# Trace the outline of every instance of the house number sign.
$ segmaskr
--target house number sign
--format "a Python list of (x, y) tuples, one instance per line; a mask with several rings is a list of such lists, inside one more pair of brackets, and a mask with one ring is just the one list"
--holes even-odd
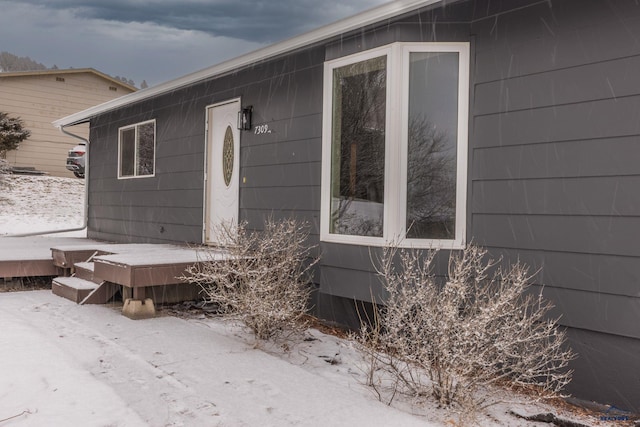
[(257, 135), (271, 133), (271, 130), (270, 130), (268, 125), (266, 124), (261, 124), (263, 125), (259, 125), (255, 126), (254, 134)]
[(232, 129), (228, 126), (225, 133), (223, 145), (222, 150), (222, 168), (224, 181), (226, 186), (229, 187), (233, 173), (234, 153), (234, 141)]

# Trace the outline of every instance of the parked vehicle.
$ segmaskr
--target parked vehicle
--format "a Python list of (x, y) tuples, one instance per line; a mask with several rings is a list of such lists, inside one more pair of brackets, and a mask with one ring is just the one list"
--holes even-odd
[(73, 172), (76, 177), (80, 178), (84, 178), (85, 174), (85, 158), (86, 148), (85, 144), (79, 144), (69, 150), (67, 159), (66, 168), (67, 169)]

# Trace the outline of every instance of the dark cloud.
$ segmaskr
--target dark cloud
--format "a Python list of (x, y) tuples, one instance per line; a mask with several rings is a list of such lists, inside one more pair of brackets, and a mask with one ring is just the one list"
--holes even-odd
[(91, 67), (111, 75), (125, 76), (139, 84), (144, 80), (153, 85), (207, 67), (266, 45), (324, 25), (382, 3), (383, 0), (224, 0), (0, 0), (0, 51), (6, 51), (19, 56), (27, 56), (50, 67), (55, 64), (60, 68), (76, 68)]
[(353, 0), (347, 2), (336, 0), (254, 0), (250, 1), (216, 0), (199, 0), (136, 1), (116, 0), (102, 1), (80, 0), (22, 0), (22, 2), (59, 10), (68, 10), (81, 19), (96, 19), (127, 23), (153, 23), (160, 26), (185, 30), (201, 31), (214, 36), (220, 36), (262, 43), (269, 43), (293, 36), (381, 3), (381, 1)]

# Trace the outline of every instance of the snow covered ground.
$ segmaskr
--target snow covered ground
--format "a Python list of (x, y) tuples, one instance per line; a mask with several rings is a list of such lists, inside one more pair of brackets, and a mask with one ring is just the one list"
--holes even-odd
[[(160, 310), (157, 318), (133, 321), (121, 315), (119, 306), (81, 306), (53, 295), (49, 290), (0, 293), (0, 426), (348, 426), (455, 426), (458, 415), (430, 404), (418, 407), (398, 398), (391, 407), (380, 402), (372, 391), (363, 385), (365, 377), (360, 356), (348, 340), (310, 330), (305, 340), (290, 344), (288, 349), (278, 346), (256, 348), (253, 338), (240, 327), (197, 312), (175, 317), (170, 309)], [(83, 181), (59, 178), (10, 176), (13, 187), (0, 193), (0, 235), (81, 225)], [(524, 414), (552, 412), (588, 425), (598, 425), (597, 419), (563, 413), (560, 409), (528, 402), (525, 397), (508, 396), (520, 402), (496, 405), (478, 418), (478, 425), (533, 426), (541, 424), (518, 419), (507, 412), (512, 409)]]
[[(7, 185), (0, 184), (0, 235), (27, 233), (42, 231), (76, 228), (83, 227), (85, 183), (83, 179), (42, 176), (7, 175), (2, 178)], [(81, 231), (61, 234), (65, 236), (82, 236)]]
[(319, 347), (325, 357), (335, 357), (346, 349), (345, 344), (336, 338), (315, 333), (317, 341), (308, 341), (296, 348), (292, 355), (270, 353), (255, 349), (240, 329), (216, 321), (162, 316), (151, 320), (133, 321), (121, 315), (118, 309), (100, 306), (79, 306), (45, 291), (0, 294), (0, 323), (3, 327), (0, 343), (0, 376), (3, 380), (0, 392), (0, 419), (22, 414), (5, 425), (62, 426), (273, 426), (300, 425), (316, 426), (363, 425), (398, 426), (429, 425), (424, 418), (410, 415), (377, 402), (352, 378), (343, 365), (331, 365), (314, 353)]

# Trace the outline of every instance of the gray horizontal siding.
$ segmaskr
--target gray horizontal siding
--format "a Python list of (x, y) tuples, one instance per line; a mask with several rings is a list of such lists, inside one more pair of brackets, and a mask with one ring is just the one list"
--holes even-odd
[(627, 256), (640, 256), (640, 246), (636, 243), (640, 241), (640, 217), (605, 217), (560, 215), (556, 216), (540, 215), (499, 215), (473, 214), (474, 243), (484, 246), (499, 247), (515, 249), (544, 250)]
[(319, 292), (327, 294), (350, 299), (354, 301), (366, 301), (371, 302), (372, 298), (378, 298), (384, 295), (383, 289), (378, 277), (375, 275), (365, 271), (350, 269), (343, 269), (323, 264), (321, 271), (321, 278)]
[(270, 219), (277, 221), (294, 218), (306, 224), (312, 244), (316, 246), (319, 242), (319, 218), (317, 210), (285, 209), (272, 209), (250, 208), (243, 208), (241, 212), (240, 220), (252, 225), (252, 229), (260, 231), (264, 229), (264, 224)]
[[(245, 168), (280, 165), (285, 164), (308, 163), (318, 162), (321, 157), (321, 142), (318, 137), (310, 139), (275, 141), (258, 145), (246, 146), (241, 149), (242, 163)], [(299, 118), (296, 122), (302, 121)]]
[(588, 0), (577, 2), (572, 0), (549, 3), (542, 1), (532, 6), (513, 11), (507, 14), (502, 13), (475, 21), (472, 25), (472, 33), (476, 35), (478, 46), (476, 53), (476, 81), (480, 83), (511, 77), (520, 76), (592, 63), (617, 59), (640, 54), (640, 45), (634, 42), (640, 37), (640, 24), (636, 2), (626, 0), (617, 2), (602, 2), (598, 0)]
[(277, 188), (265, 187), (263, 188), (241, 188), (240, 195), (240, 209), (292, 210), (312, 211), (319, 211), (320, 205), (320, 187), (281, 187)]
[(315, 66), (322, 63), (324, 59), (324, 48), (321, 46), (317, 46), (290, 53), (281, 57), (251, 65), (241, 70), (231, 72), (214, 80), (207, 81), (197, 86), (198, 92), (202, 94), (223, 93), (227, 95), (241, 88), (245, 88), (255, 84), (269, 83), (274, 77), (289, 74)]
[(545, 215), (582, 216), (610, 216), (614, 217), (629, 216), (640, 217), (640, 174), (631, 176), (607, 176), (575, 178), (513, 179), (509, 180), (475, 181), (472, 187), (472, 209), (475, 214)]
[(113, 177), (96, 178), (91, 181), (92, 193), (97, 193), (105, 191), (154, 191), (157, 189), (163, 189), (163, 191), (176, 191), (200, 189), (202, 192), (203, 182), (203, 175), (202, 168), (197, 171), (175, 172), (168, 174), (164, 174), (151, 178), (146, 178), (115, 180)]
[[(379, 267), (383, 249), (379, 247), (372, 247), (321, 242), (320, 247), (322, 255), (322, 279), (320, 283), (320, 292), (351, 299), (370, 302), (374, 299), (378, 302), (383, 302), (386, 295), (381, 279), (376, 270)], [(444, 250), (437, 253), (432, 264), (433, 270), (436, 275), (442, 275), (447, 269), (450, 252)]]
[(640, 165), (637, 160), (640, 135), (619, 137), (586, 139), (571, 141), (551, 142), (503, 147), (476, 148), (473, 153), (471, 176), (475, 180), (501, 180), (535, 178), (556, 178), (640, 175)]
[[(330, 60), (350, 55), (369, 49), (380, 47), (395, 42), (436, 42), (445, 40), (448, 42), (469, 41), (469, 22), (441, 21), (436, 15), (423, 19), (401, 19), (397, 22), (391, 22), (384, 26), (370, 29), (366, 31), (359, 31), (354, 35), (345, 36), (334, 42), (327, 45), (326, 54), (326, 59)], [(464, 9), (468, 9), (468, 5), (464, 5)]]
[[(312, 68), (300, 69), (294, 73), (279, 75), (265, 81), (258, 81), (242, 88), (243, 105), (254, 105), (252, 123), (256, 125), (287, 119), (319, 114), (321, 110), (323, 71), (321, 62)], [(251, 140), (252, 134), (248, 132), (247, 139)], [(255, 137), (262, 137), (262, 134)]]
[(202, 225), (196, 226), (173, 224), (160, 224), (147, 221), (131, 221), (116, 219), (95, 218), (90, 218), (90, 230), (88, 233), (88, 237), (102, 238), (108, 240), (122, 242), (140, 242), (142, 241), (152, 243), (172, 242), (181, 243), (198, 243), (202, 241)]
[(511, 13), (525, 7), (542, 3), (540, 0), (500, 0), (496, 1), (489, 1), (473, 2), (472, 16), (471, 20), (476, 21), (489, 18), (490, 19), (497, 19), (507, 13)]
[(114, 191), (104, 191), (90, 194), (90, 203), (93, 205), (113, 206), (144, 207), (186, 207), (201, 208), (202, 189), (184, 189), (179, 191), (167, 190), (156, 190), (152, 191), (146, 190)]
[(146, 221), (163, 225), (173, 224), (174, 225), (196, 224), (204, 222), (201, 208), (185, 207), (155, 207), (151, 208), (147, 207), (115, 206), (107, 206), (103, 205), (92, 210), (92, 218), (97, 219), (119, 218), (125, 221), (138, 222), (144, 222)]
[[(623, 257), (614, 255), (588, 254), (577, 252), (559, 252), (548, 250), (530, 250), (519, 248), (511, 249), (488, 247), (491, 256), (495, 259), (502, 259), (505, 265), (520, 262), (528, 266), (530, 274), (534, 275), (531, 282), (557, 288), (565, 288), (580, 291), (612, 295), (620, 295), (640, 298), (640, 262), (634, 257)], [(590, 313), (585, 311), (587, 317)]]
[(155, 175), (161, 175), (165, 173), (175, 173), (199, 171), (203, 170), (204, 158), (203, 153), (191, 153), (187, 150), (172, 156), (160, 155), (156, 156), (155, 167)]
[(626, 136), (635, 136), (640, 134), (640, 96), (618, 99), (608, 99), (572, 105), (565, 105), (482, 116), (475, 118), (473, 139), (478, 147), (488, 147), (546, 143), (553, 141), (565, 141)]
[[(198, 123), (203, 128), (196, 131), (195, 130), (193, 135), (176, 137), (161, 139), (161, 136), (157, 136), (157, 142), (156, 147), (157, 153), (156, 160), (166, 158), (171, 158), (177, 156), (185, 156), (183, 155), (197, 156), (198, 160), (202, 161), (204, 150), (205, 132), (204, 123)], [(202, 164), (199, 164), (200, 168), (202, 168)]]
[(242, 145), (243, 149), (255, 146), (267, 146), (275, 144), (281, 145), (289, 142), (321, 138), (322, 132), (322, 116), (319, 109), (315, 114), (311, 114), (303, 116), (275, 119), (268, 122), (260, 123), (254, 121), (254, 125), (263, 124), (267, 124), (269, 128), (270, 132), (265, 134), (255, 135), (255, 131), (243, 133), (242, 140)]
[[(202, 226), (206, 106), (241, 95), (243, 105), (253, 105), (253, 125), (268, 124), (270, 132), (259, 136), (250, 131), (241, 133), (241, 163), (240, 216), (245, 219), (275, 211), (297, 210), (315, 212), (319, 210), (319, 152), (308, 139), (315, 138), (316, 145), (321, 134), (322, 82), (322, 63), (325, 49), (314, 48), (181, 89), (108, 114), (94, 121), (92, 131), (92, 155), (101, 159), (91, 173), (92, 228), (103, 235), (122, 236), (127, 239), (155, 241), (159, 240), (201, 241)], [(117, 128), (151, 118), (156, 119), (156, 165), (154, 177), (135, 179), (117, 180)], [(243, 215), (247, 209), (252, 215)]]
[(253, 229), (260, 229), (265, 218), (285, 218), (293, 216), (309, 222), (312, 227), (311, 234), (317, 235), (320, 197), (320, 171), (322, 111), (322, 58), (315, 58), (321, 60), (314, 66), (304, 62), (308, 68), (291, 71), (286, 75), (249, 84), (243, 100), (244, 105), (253, 104), (253, 126), (268, 125), (268, 133), (246, 132), (242, 134), (240, 207), (241, 216)]
[[(342, 244), (322, 242), (323, 262), (334, 267), (344, 269), (354, 269), (375, 274), (376, 269), (375, 267), (378, 263), (382, 254), (382, 248), (356, 245)], [(450, 251), (443, 250), (439, 252), (433, 262), (434, 270), (439, 272), (446, 271)]]
[(640, 68), (640, 46), (635, 41), (640, 34), (640, 7), (633, 1), (612, 2), (563, 0), (558, 2), (541, 2), (506, 13), (498, 12), (485, 18), (475, 16), (471, 31), (475, 34), (475, 61), (472, 99), (469, 239), (490, 249), (492, 255), (513, 262), (520, 260), (536, 271), (535, 282), (544, 285), (544, 294), (556, 303), (555, 314), (562, 315), (562, 324), (575, 328), (634, 338), (640, 337), (637, 319), (640, 315), (640, 251), (637, 244), (640, 234), (640, 197), (637, 190), (640, 179), (640, 87), (635, 80)]
[(638, 358), (640, 351), (640, 340), (578, 329), (568, 329), (569, 346), (580, 355), (570, 364), (574, 372), (573, 378), (566, 391), (579, 398), (586, 399), (602, 403), (614, 404), (619, 408), (630, 410), (640, 411), (640, 372)]
[(242, 169), (243, 181), (243, 188), (272, 187), (303, 187), (318, 186), (320, 181), (321, 162), (317, 161), (309, 162), (289, 164), (271, 165), (245, 167)]
[(543, 290), (544, 297), (556, 305), (549, 314), (555, 318), (560, 318), (559, 323), (566, 326), (587, 330), (617, 335), (631, 338), (640, 339), (640, 297), (636, 298), (625, 296), (578, 291), (570, 289), (556, 288), (547, 286)]
[(375, 269), (372, 261), (378, 258), (380, 254), (379, 248), (356, 245), (337, 244), (333, 243), (323, 242), (322, 245), (323, 259), (323, 263), (341, 269), (353, 269), (375, 274)]
[(634, 96), (640, 94), (640, 87), (637, 83), (636, 74), (629, 71), (640, 69), (640, 56), (632, 56), (603, 62), (599, 62), (542, 72), (537, 74), (503, 79), (483, 84), (476, 85), (475, 94), (478, 100), (474, 106), (474, 114), (478, 116), (501, 112), (524, 110), (552, 106), (581, 103), (596, 100)]

